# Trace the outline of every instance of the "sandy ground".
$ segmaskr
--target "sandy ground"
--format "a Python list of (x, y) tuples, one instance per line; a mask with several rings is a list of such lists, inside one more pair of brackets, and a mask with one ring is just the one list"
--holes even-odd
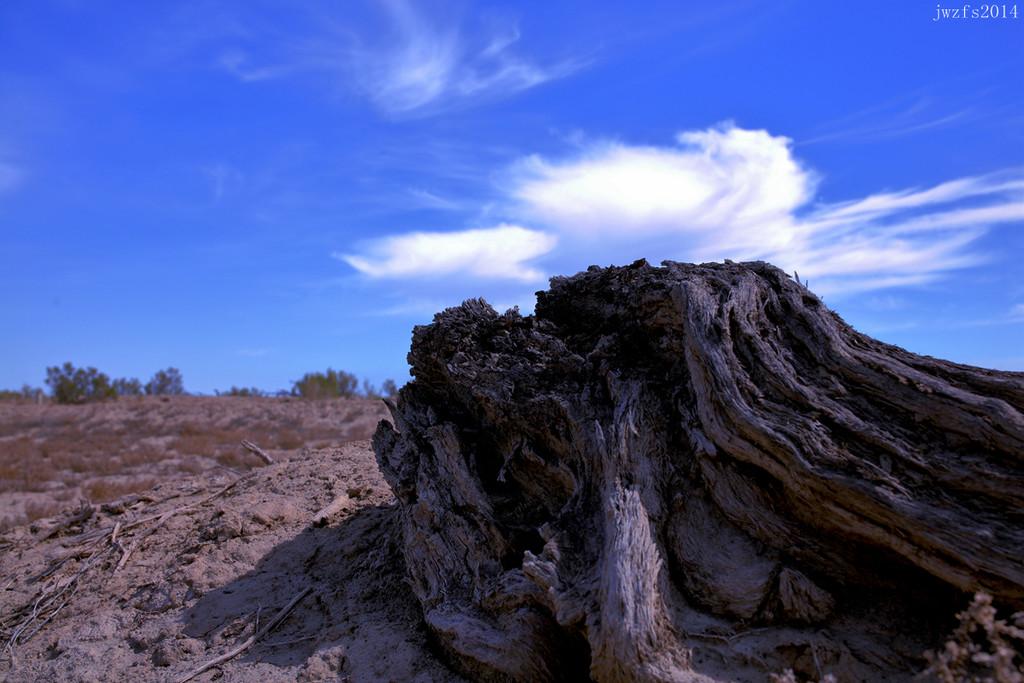
[(240, 446), (241, 439), (252, 441), (275, 457), (292, 456), (306, 448), (323, 448), (370, 437), (378, 421), (387, 417), (386, 409), (380, 400), (348, 399), (310, 401), (288, 398), (182, 396), (129, 398), (82, 406), (38, 405), (0, 401), (0, 531), (76, 506), (82, 499), (99, 504), (131, 492), (144, 491), (162, 481), (184, 475), (244, 472), (261, 464), (259, 459)]
[[(0, 539), (0, 636), (8, 645), (0, 659), (0, 674), (8, 681), (174, 681), (249, 638), (297, 594), (311, 589), (282, 623), (237, 657), (194, 678), (198, 681), (460, 681), (431, 650), (415, 602), (404, 581), (400, 557), (392, 539), (395, 507), (366, 440), (332, 448), (292, 453), (280, 462), (239, 475), (220, 469), (166, 481), (137, 498), (131, 495), (113, 505), (90, 505), (78, 511), (9, 530)], [(311, 523), (316, 513), (334, 500), (336, 511), (322, 527)]]

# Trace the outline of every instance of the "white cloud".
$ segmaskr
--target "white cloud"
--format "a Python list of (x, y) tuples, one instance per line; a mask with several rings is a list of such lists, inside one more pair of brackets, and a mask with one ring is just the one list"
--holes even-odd
[(379, 239), (370, 244), (363, 254), (336, 254), (334, 255), (365, 275), (376, 278), (402, 278), (457, 274), (465, 274), (481, 278), (499, 278), (530, 282), (542, 279), (544, 274), (525, 263), (551, 251), (556, 243), (555, 236), (513, 225), (503, 224), (495, 227), (449, 232), (416, 232)]
[(812, 207), (817, 178), (794, 157), (790, 140), (761, 130), (746, 130), (727, 125), (707, 130), (680, 133), (674, 146), (633, 146), (616, 142), (593, 143), (579, 155), (556, 161), (531, 156), (515, 166), (512, 178), (512, 214), (573, 240), (573, 246), (584, 259), (598, 252), (685, 260), (764, 259), (815, 280), (815, 291), (832, 294), (919, 284), (934, 280), (954, 269), (977, 265), (986, 257), (973, 250), (976, 240), (993, 224), (1024, 221), (1024, 177), (1020, 173), (964, 178), (926, 189), (878, 194), (850, 202)]
[(1020, 303), (1013, 306), (1010, 310), (1009, 315), (1009, 319), (1015, 321), (1024, 321), (1024, 303)]
[(998, 223), (1024, 221), (1024, 202), (1018, 200), (1010, 203), (999, 203), (994, 205), (976, 208), (956, 209), (906, 219), (893, 228), (893, 232), (906, 233), (954, 228), (967, 228), (972, 226), (987, 225)]
[(875, 194), (863, 199), (833, 205), (828, 208), (827, 215), (829, 219), (838, 221), (856, 217), (862, 219), (886, 214), (899, 210), (911, 209), (989, 195), (1002, 194), (1024, 190), (1024, 177), (999, 179), (995, 175), (986, 177), (972, 177), (945, 182), (926, 190), (907, 190), (900, 192)]
[[(684, 236), (694, 244), (710, 239), (714, 244), (727, 243), (734, 249), (786, 246), (793, 238), (790, 213), (812, 196), (816, 178), (800, 166), (790, 154), (790, 140), (760, 131), (751, 131), (730, 127), (679, 134), (676, 147), (629, 146), (621, 143), (597, 143), (579, 157), (555, 163), (534, 156), (518, 164), (513, 195), (524, 215), (562, 231), (586, 237), (633, 237), (665, 234)], [(775, 230), (751, 232), (749, 225), (776, 226)]]
[(397, 116), (427, 112), (475, 99), (507, 96), (568, 75), (583, 66), (579, 62), (567, 61), (546, 65), (532, 63), (514, 53), (513, 48), (520, 36), (516, 28), (472, 41), (466, 40), (454, 25), (441, 26), (418, 13), (411, 4), (402, 0), (393, 0), (385, 4), (394, 33), (384, 41), (371, 46), (361, 44), (350, 52), (350, 70), (361, 90), (384, 112)]
[(828, 296), (925, 284), (991, 258), (978, 247), (978, 240), (994, 225), (1024, 221), (1024, 170), (956, 179), (929, 187), (879, 193), (850, 201), (829, 204), (813, 203), (819, 179), (794, 156), (791, 140), (762, 131), (726, 126), (680, 133), (673, 144), (658, 147), (603, 141), (577, 145), (574, 154), (557, 160), (531, 156), (517, 162), (503, 181), (506, 199), (496, 213), (536, 229), (509, 226), (456, 233), (414, 233), (387, 238), (372, 245), (369, 255), (344, 255), (343, 260), (367, 275), (399, 277), (449, 274), (531, 281), (543, 275), (530, 261), (545, 253), (554, 272), (571, 272), (594, 263), (623, 263), (642, 257), (691, 261), (762, 259), (811, 280), (814, 291)]
[(485, 101), (506, 98), (539, 85), (568, 76), (587, 65), (579, 57), (541, 60), (523, 55), (518, 27), (514, 23), (494, 18), (488, 10), (476, 13), (473, 23), (461, 21), (442, 7), (403, 0), (380, 0), (383, 23), (355, 19), (351, 8), (341, 6), (339, 17), (332, 12), (300, 11), (287, 26), (232, 25), (231, 39), (249, 48), (234, 47), (218, 52), (212, 66), (247, 84), (289, 77), (317, 76), (323, 90), (334, 92), (338, 84), (369, 99), (376, 108), (392, 118), (409, 118), (432, 114)]
[(0, 161), (0, 193), (7, 192), (13, 190), (20, 184), (24, 177), (24, 173), (22, 169), (10, 163)]

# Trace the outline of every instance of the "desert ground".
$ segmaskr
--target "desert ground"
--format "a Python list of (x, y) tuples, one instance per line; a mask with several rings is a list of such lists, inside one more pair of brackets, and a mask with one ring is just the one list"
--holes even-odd
[(0, 672), (7, 681), (459, 681), (704, 683), (1021, 682), (1024, 675), (1024, 537), (1020, 487), (1024, 434), (1024, 376), (921, 356), (857, 333), (800, 282), (766, 263), (651, 266), (643, 261), (554, 280), (532, 316), (500, 314), (482, 300), (468, 300), (415, 330), (409, 358), (414, 379), (394, 401), (198, 397), (133, 399), (80, 406), (4, 404), (0, 449), (8, 529), (0, 535)]
[(144, 491), (157, 484), (182, 475), (208, 475), (229, 470), (244, 472), (261, 463), (260, 459), (239, 444), (246, 439), (272, 454), (297, 453), (303, 449), (336, 446), (349, 441), (369, 438), (378, 421), (388, 415), (382, 401), (355, 398), (308, 401), (292, 398), (243, 397), (153, 396), (78, 405), (35, 404), (26, 402), (0, 402), (0, 531), (55, 514), (83, 500), (99, 504), (129, 493)]
[[(306, 401), (268, 398), (178, 397), (119, 401), (85, 406), (0, 405), (3, 514), (8, 528), (0, 537), (0, 625), (3, 651), (0, 673), (7, 681), (176, 681), (243, 642), (272, 620), (298, 594), (305, 592), (284, 619), (243, 653), (196, 676), (193, 680), (252, 681), (459, 681), (432, 652), (414, 599), (406, 585), (391, 531), (395, 509), (366, 438), (387, 412), (381, 401), (353, 400)], [(270, 466), (238, 445), (243, 438), (259, 445), (275, 460)]]
[(868, 681), (1019, 682), (1024, 674), (1024, 540), (1019, 487), (1024, 439), (1024, 374), (961, 365), (912, 353), (857, 333), (796, 280), (767, 264), (635, 264), (554, 280), (532, 316), (500, 314), (481, 300), (469, 300), (416, 329), (409, 358), (414, 378), (388, 410), (381, 401), (204, 397), (130, 399), (80, 406), (3, 404), (0, 445), (6, 530), (0, 534), (0, 674), (8, 681), (461, 681), (572, 681), (688, 683), (840, 683)]

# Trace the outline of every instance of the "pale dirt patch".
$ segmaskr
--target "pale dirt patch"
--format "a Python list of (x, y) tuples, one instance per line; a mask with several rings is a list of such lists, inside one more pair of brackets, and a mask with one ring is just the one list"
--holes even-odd
[[(71, 559), (51, 576), (33, 581), (59, 558), (89, 547), (106, 552), (81, 578), (64, 608), (36, 634), (0, 660), (0, 675), (11, 681), (172, 681), (247, 639), (255, 631), (257, 614), (263, 624), (307, 585), (314, 589), (277, 628), (236, 658), (197, 677), (196, 681), (384, 681), (453, 682), (462, 680), (447, 669), (430, 648), (415, 600), (409, 591), (394, 536), (395, 507), (366, 441), (286, 457), (276, 464), (253, 470), (223, 495), (169, 516), (159, 527), (155, 520), (129, 528), (130, 523), (201, 501), (231, 482), (236, 475), (223, 470), (167, 481), (125, 505), (95, 506), (91, 518), (47, 540), (39, 540), (55, 528), (52, 519), (12, 530), (0, 537), (0, 628), (5, 641), (45, 584), (76, 574), (89, 559)], [(139, 541), (122, 570), (114, 572), (122, 551), (110, 545), (109, 531), (118, 521), (125, 530), (117, 539), (122, 548)], [(342, 494), (348, 499), (323, 527), (310, 525), (314, 515)]]

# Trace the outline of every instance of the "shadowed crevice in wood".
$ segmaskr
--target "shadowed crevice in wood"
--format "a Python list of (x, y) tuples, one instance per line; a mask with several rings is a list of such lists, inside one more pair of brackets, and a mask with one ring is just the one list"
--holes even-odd
[(765, 263), (652, 266), (639, 263), (553, 279), (532, 316), (497, 312), (478, 299), (438, 314), (431, 325), (416, 328), (409, 358), (415, 379), (401, 391), (392, 425), (381, 424), (373, 442), (379, 465), (400, 502), (404, 559), (427, 624), (459, 668), (480, 680), (550, 681), (589, 678), (601, 681), (764, 680), (764, 672), (791, 667), (817, 677), (828, 670), (853, 679), (908, 678), (921, 667), (919, 652), (935, 644), (966, 591), (984, 589), (1008, 606), (1024, 606), (1024, 374), (984, 370), (915, 355), (855, 332), (804, 287)]

